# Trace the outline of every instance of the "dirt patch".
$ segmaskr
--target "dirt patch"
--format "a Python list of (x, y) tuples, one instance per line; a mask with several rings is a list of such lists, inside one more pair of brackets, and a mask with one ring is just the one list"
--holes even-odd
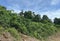
[(60, 32), (57, 32), (56, 34), (49, 37), (48, 40), (49, 41), (60, 41)]
[(9, 32), (3, 32), (1, 36), (0, 34), (0, 41), (14, 41), (15, 39), (11, 36)]
[(36, 38), (32, 38), (32, 37), (21, 34), (22, 41), (41, 41), (37, 39)]

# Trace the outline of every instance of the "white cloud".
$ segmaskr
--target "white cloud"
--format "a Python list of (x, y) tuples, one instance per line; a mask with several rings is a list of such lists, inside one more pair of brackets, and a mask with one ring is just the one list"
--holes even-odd
[(59, 10), (51, 11), (41, 12), (42, 17), (43, 15), (47, 15), (49, 18), (53, 20), (55, 17), (60, 18), (60, 8)]
[(51, 3), (51, 5), (55, 5), (59, 3), (60, 1), (60, 0), (52, 0)]

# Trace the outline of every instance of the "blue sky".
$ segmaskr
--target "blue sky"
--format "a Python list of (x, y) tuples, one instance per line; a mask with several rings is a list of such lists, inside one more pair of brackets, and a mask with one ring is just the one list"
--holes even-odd
[(19, 12), (21, 10), (30, 10), (36, 12), (38, 14), (44, 15), (48, 15), (49, 18), (53, 19), (54, 17), (58, 17), (59, 19), (60, 15), (60, 0), (0, 0), (0, 5), (2, 5), (6, 7), (8, 8), (6, 9), (12, 9), (16, 11), (17, 12)]

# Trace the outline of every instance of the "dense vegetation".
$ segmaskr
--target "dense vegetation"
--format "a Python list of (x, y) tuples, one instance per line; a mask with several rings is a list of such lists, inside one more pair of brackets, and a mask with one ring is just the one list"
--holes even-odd
[[(60, 18), (55, 18), (53, 23), (51, 20), (52, 19), (49, 19), (47, 15), (43, 15), (42, 19), (41, 16), (41, 15), (33, 13), (35, 12), (29, 11), (23, 11), (23, 9), (20, 13), (16, 14), (18, 13), (13, 13), (15, 12), (11, 10), (7, 10), (4, 6), (0, 6), (0, 25), (1, 25), (0, 29), (3, 28), (9, 32), (15, 37), (16, 37), (20, 36), (16, 33), (20, 33), (19, 32), (23, 34), (27, 35), (38, 38), (39, 39), (45, 38), (55, 33), (56, 31), (57, 33), (57, 29), (55, 25), (60, 25), (59, 21), (60, 23)], [(17, 31), (16, 32), (16, 30), (17, 30)], [(14, 34), (15, 34), (15, 35), (14, 36)]]

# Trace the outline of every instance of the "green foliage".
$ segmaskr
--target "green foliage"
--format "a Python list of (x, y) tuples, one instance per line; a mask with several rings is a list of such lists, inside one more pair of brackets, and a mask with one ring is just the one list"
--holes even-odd
[(33, 17), (33, 13), (30, 11), (25, 11), (24, 16), (25, 18), (32, 19)]
[[(11, 10), (7, 10), (3, 8), (3, 11), (2, 8), (0, 8), (1, 9), (0, 14), (0, 24), (4, 29), (8, 29), (6, 30), (12, 34), (12, 36), (13, 36), (17, 38), (19, 37), (19, 33), (17, 32), (20, 32), (27, 35), (35, 37), (39, 39), (47, 37), (55, 33), (56, 32), (56, 28), (52, 22), (51, 24), (51, 20), (45, 15), (43, 15), (42, 20), (40, 16), (41, 15), (35, 15), (34, 12), (30, 11), (28, 11), (22, 12), (24, 11), (20, 12), (20, 15), (16, 13), (12, 13)], [(0, 29), (2, 29), (1, 27)], [(9, 29), (9, 27), (10, 27), (10, 28)]]
[(60, 25), (60, 18), (56, 18), (55, 17), (54, 22), (56, 25)]
[(1, 25), (0, 28), (0, 34), (3, 34), (1, 33), (5, 30), (4, 29)]
[(41, 20), (42, 23), (52, 23), (52, 22), (48, 17), (47, 15), (43, 15), (42, 19)]
[(45, 24), (34, 22), (30, 23), (27, 27), (28, 31), (29, 31), (29, 35), (33, 36), (39, 39), (50, 36), (51, 35), (55, 33), (57, 29), (52, 25), (54, 24), (50, 25), (52, 24), (48, 25), (50, 24)]
[(7, 32), (12, 33), (10, 34), (18, 40), (19, 38), (20, 40), (20, 36), (18, 32), (15, 28), (7, 28), (6, 31), (9, 31)]
[(5, 7), (0, 5), (0, 10), (6, 10), (6, 8)]
[(33, 19), (33, 21), (38, 22), (42, 21), (41, 20), (41, 16), (39, 14), (35, 15), (35, 17)]

